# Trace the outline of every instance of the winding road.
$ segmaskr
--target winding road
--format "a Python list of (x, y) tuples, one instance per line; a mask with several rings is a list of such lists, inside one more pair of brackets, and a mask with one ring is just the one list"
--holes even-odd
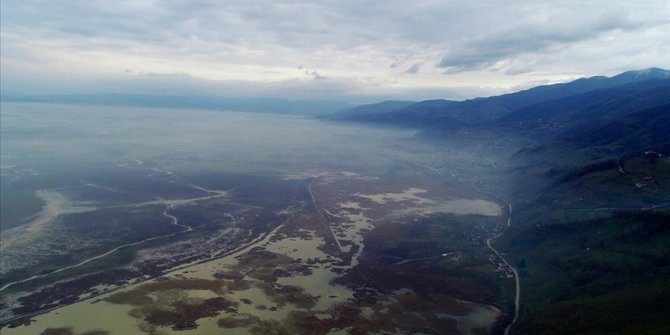
[[(514, 304), (515, 306), (514, 317), (504, 330), (504, 335), (509, 335), (512, 328), (519, 318), (520, 310), (520, 302), (521, 290), (519, 274), (516, 268), (512, 266), (492, 244), (495, 240), (504, 234), (505, 230), (511, 227), (513, 210), (511, 203), (493, 194), (482, 190), (476, 185), (477, 181), (470, 183), (470, 187), (478, 193), (489, 196), (507, 204), (508, 208), (508, 218), (506, 224), (506, 228), (502, 230), (497, 234), (488, 238), (486, 242), (487, 247), (511, 269), (513, 273), (515, 281), (515, 293)], [(417, 164), (421, 167), (425, 168), (444, 176), (448, 176), (441, 169), (437, 169), (427, 165)]]
[[(498, 250), (493, 247), (492, 242), (503, 234), (505, 230), (504, 230), (499, 233), (491, 237), (486, 240), (487, 247), (498, 257), (512, 270), (515, 280), (515, 297), (514, 301), (515, 307), (514, 317), (505, 329), (504, 335), (508, 335), (510, 332), (514, 324), (518, 321), (520, 309), (520, 299), (521, 291), (519, 275), (517, 269), (510, 264), (503, 256)], [(511, 204), (508, 202), (503, 200), (508, 206), (508, 210), (509, 210), (507, 222), (507, 228), (511, 227), (513, 209)]]

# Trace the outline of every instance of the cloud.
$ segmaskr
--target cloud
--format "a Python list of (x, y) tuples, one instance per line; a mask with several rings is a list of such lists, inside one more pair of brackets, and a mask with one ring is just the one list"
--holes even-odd
[(315, 70), (313, 70), (313, 71), (309, 73), (314, 79), (321, 80), (326, 79), (328, 78), (320, 74)]
[(405, 71), (405, 73), (412, 74), (416, 74), (418, 73), (420, 69), (420, 64), (418, 63), (416, 63), (412, 65)]
[(235, 0), (225, 1), (206, 0), (178, 1), (174, 0), (86, 1), (7, 0), (1, 2), (0, 28), (3, 89), (47, 90), (47, 81), (54, 90), (96, 89), (115, 91), (126, 89), (160, 87), (163, 81), (182, 82), (193, 90), (211, 92), (204, 83), (218, 87), (215, 83), (236, 83), (245, 89), (236, 92), (268, 90), (280, 95), (293, 94), (295, 89), (324, 94), (331, 88), (334, 96), (343, 97), (346, 91), (352, 97), (378, 95), (384, 90), (402, 95), (440, 92), (462, 96), (461, 92), (480, 92), (483, 85), (501, 90), (543, 80), (555, 80), (583, 75), (612, 74), (622, 70), (655, 66), (670, 68), (670, 22), (670, 4), (652, 0), (624, 1), (619, 0), (569, 1), (547, 3), (525, 0), (510, 0), (502, 4), (496, 0), (407, 2), (403, 0), (370, 1), (340, 0), (308, 1)]
[(515, 59), (521, 56), (532, 55), (540, 58), (543, 54), (548, 55), (562, 48), (590, 41), (612, 32), (628, 32), (645, 29), (652, 25), (668, 24), (668, 20), (661, 20), (649, 22), (641, 18), (635, 18), (616, 11), (604, 13), (596, 17), (584, 16), (570, 17), (571, 11), (558, 14), (533, 16), (486, 34), (468, 39), (459, 44), (452, 46), (444, 55), (437, 66), (444, 68), (446, 73), (453, 73), (491, 68), (502, 68), (509, 74), (519, 74), (533, 70), (529, 64), (507, 67), (506, 64), (514, 63)]

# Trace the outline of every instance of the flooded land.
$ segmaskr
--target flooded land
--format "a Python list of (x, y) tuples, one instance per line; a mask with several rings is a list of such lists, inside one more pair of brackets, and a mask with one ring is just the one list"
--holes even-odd
[(30, 194), (37, 200), (25, 201), (35, 208), (2, 218), (0, 326), (3, 334), (411, 334), (488, 334), (502, 331), (513, 314), (513, 282), (487, 247), (487, 239), (499, 233), (507, 223), (508, 207), (491, 193), (501, 194), (505, 186), (497, 178), (506, 146), (487, 148), (442, 144), (429, 147), (411, 131), (332, 123), (297, 117), (226, 112), (36, 104), (2, 104), (2, 200), (19, 202)]

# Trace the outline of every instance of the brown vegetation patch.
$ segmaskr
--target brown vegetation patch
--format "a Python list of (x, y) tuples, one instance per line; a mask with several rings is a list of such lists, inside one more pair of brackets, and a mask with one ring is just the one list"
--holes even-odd
[(242, 282), (234, 282), (192, 278), (188, 279), (169, 279), (148, 283), (129, 291), (116, 293), (107, 298), (107, 302), (130, 305), (135, 307), (128, 313), (134, 317), (143, 320), (154, 326), (170, 326), (176, 330), (192, 329), (197, 327), (197, 319), (216, 316), (222, 311), (233, 313), (237, 311), (237, 303), (229, 301), (222, 297), (217, 297), (204, 300), (195, 298), (188, 298), (186, 291), (191, 290), (207, 290), (222, 296), (230, 285), (240, 289), (249, 288), (248, 283)]
[(196, 320), (206, 317), (213, 317), (219, 314), (220, 310), (232, 313), (236, 312), (237, 310), (234, 304), (222, 297), (218, 297), (207, 299), (199, 304), (190, 304), (182, 302), (175, 302), (172, 306), (174, 310), (154, 309), (150, 309), (143, 319), (154, 326), (171, 326), (175, 330), (181, 330), (197, 328)]
[[(36, 321), (29, 316), (25, 317), (10, 321), (7, 325), (8, 328), (15, 328), (21, 326), (29, 326), (32, 322)], [(0, 326), (1, 330), (2, 326)]]
[(317, 299), (308, 294), (304, 292), (304, 289), (299, 287), (293, 286), (281, 286), (275, 290), (276, 294), (272, 296), (272, 300), (278, 304), (276, 305), (283, 306), (287, 302), (297, 306), (297, 307), (306, 309), (314, 307)]
[(245, 277), (244, 276), (241, 272), (237, 271), (228, 271), (224, 272), (220, 271), (213, 274), (213, 277), (220, 280), (241, 280)]
[[(284, 306), (288, 303), (292, 304), (300, 308), (311, 308), (316, 304), (317, 298), (305, 293), (303, 288), (295, 286), (291, 286), (287, 285), (285, 286), (267, 283), (263, 282), (263, 283), (260, 282), (255, 285), (263, 291), (266, 296), (280, 308)], [(255, 308), (259, 309), (266, 307), (261, 305)]]
[(72, 328), (47, 328), (47, 329), (43, 331), (40, 335), (74, 335)]
[[(47, 328), (47, 329), (40, 333), (40, 335), (77, 335), (73, 332), (72, 328)], [(81, 333), (77, 334), (79, 335), (109, 335), (110, 333), (106, 331), (102, 330), (90, 330), (92, 331), (88, 331)]]
[(239, 328), (248, 327), (261, 321), (258, 317), (248, 314), (239, 314), (223, 318), (222, 318), (217, 321), (217, 325), (221, 328)]
[(150, 297), (142, 294), (138, 294), (134, 289), (133, 291), (121, 292), (116, 293), (106, 298), (106, 301), (116, 304), (125, 304), (133, 306), (140, 306), (153, 303), (153, 299)]
[(258, 335), (288, 335), (293, 334), (283, 325), (279, 322), (274, 320), (263, 320), (253, 325), (250, 329), (251, 334)]
[[(234, 283), (242, 283), (245, 275), (251, 278), (267, 283), (275, 283), (279, 277), (290, 277), (296, 275), (309, 275), (312, 271), (309, 266), (304, 264), (299, 260), (295, 260), (285, 255), (268, 251), (261, 247), (257, 247), (252, 249), (247, 253), (237, 257), (238, 263), (231, 272), (216, 272), (215, 277), (235, 280)], [(229, 289), (234, 284), (228, 283)]]
[(306, 310), (292, 311), (285, 321), (265, 320), (253, 323), (247, 323), (245, 318), (239, 324), (233, 317), (219, 323), (226, 325), (244, 327), (251, 325), (250, 330), (252, 334), (291, 334), (324, 335), (333, 330), (350, 328), (350, 334), (359, 335), (374, 333), (396, 333), (399, 329), (404, 333), (453, 333), (457, 333), (457, 322), (451, 319), (442, 320), (435, 317), (408, 310), (400, 304), (388, 302), (384, 304), (378, 304), (371, 307), (374, 311), (372, 315), (364, 316), (359, 307), (351, 303), (335, 306), (325, 312), (316, 313)]
[(132, 290), (116, 293), (106, 298), (106, 301), (116, 304), (123, 304), (135, 306), (141, 306), (153, 303), (155, 299), (150, 296), (151, 293), (156, 292), (172, 290), (208, 290), (221, 295), (225, 293), (225, 289), (227, 282), (212, 280), (192, 278), (186, 279), (173, 279), (171, 278), (144, 284)]

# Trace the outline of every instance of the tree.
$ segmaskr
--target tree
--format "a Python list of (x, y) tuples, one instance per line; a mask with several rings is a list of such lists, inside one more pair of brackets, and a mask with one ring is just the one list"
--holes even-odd
[(525, 269), (526, 267), (526, 263), (525, 258), (523, 258), (518, 262), (517, 267), (517, 268), (521, 269)]

